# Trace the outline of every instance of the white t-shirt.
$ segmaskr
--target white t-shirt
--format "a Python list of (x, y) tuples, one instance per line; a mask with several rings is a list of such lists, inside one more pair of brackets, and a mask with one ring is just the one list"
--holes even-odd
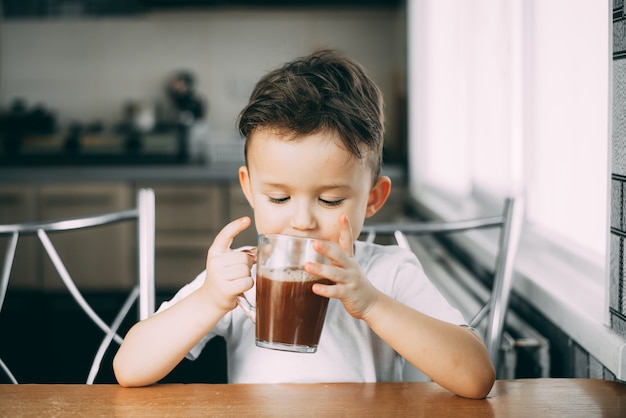
[[(228, 379), (230, 383), (351, 382), (401, 381), (404, 359), (374, 333), (364, 321), (355, 319), (348, 314), (339, 300), (331, 298), (317, 352), (313, 353), (293, 353), (260, 348), (255, 345), (255, 327), (240, 308), (236, 308), (225, 315), (213, 329), (193, 347), (187, 357), (195, 360), (210, 339), (218, 335), (224, 337), (227, 343)], [(364, 274), (377, 289), (397, 300), (421, 312), (444, 321), (460, 325), (467, 324), (460, 313), (448, 303), (426, 276), (416, 256), (411, 252), (395, 246), (384, 246), (356, 241), (355, 246), (355, 257)], [(176, 303), (200, 287), (204, 281), (206, 273), (202, 272), (196, 279), (178, 291), (174, 298), (162, 304), (158, 311), (163, 310)], [(246, 292), (247, 299), (255, 304), (255, 287)], [(406, 329), (406, 332), (420, 332)]]

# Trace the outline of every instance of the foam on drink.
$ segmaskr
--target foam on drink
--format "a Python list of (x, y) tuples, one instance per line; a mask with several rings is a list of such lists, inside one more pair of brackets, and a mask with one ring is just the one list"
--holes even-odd
[(302, 282), (318, 280), (320, 279), (319, 277), (311, 274), (298, 267), (289, 267), (291, 268), (279, 269), (261, 269), (261, 275), (266, 278), (271, 280), (280, 281)]

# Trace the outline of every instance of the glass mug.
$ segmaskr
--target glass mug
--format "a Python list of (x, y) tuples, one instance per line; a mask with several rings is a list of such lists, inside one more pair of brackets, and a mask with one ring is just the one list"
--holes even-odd
[(318, 277), (304, 271), (304, 266), (308, 261), (326, 264), (330, 261), (313, 249), (314, 239), (275, 234), (259, 236), (256, 269), (256, 308), (242, 295), (237, 298), (238, 304), (256, 325), (256, 345), (264, 348), (303, 353), (316, 353), (327, 310), (329, 299), (313, 293), (312, 286), (316, 283), (333, 284), (330, 280)]

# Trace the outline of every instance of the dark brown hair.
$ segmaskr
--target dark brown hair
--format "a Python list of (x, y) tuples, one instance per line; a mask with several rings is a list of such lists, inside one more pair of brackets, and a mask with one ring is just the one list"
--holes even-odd
[(261, 128), (273, 129), (287, 138), (294, 139), (328, 129), (336, 132), (341, 138), (346, 149), (353, 155), (360, 159), (367, 158), (374, 175), (374, 181), (378, 178), (381, 169), (384, 127), (383, 102), (381, 92), (359, 63), (332, 50), (323, 50), (290, 62), (262, 77), (253, 90), (249, 102), (239, 115), (238, 128), (247, 141), (255, 130)]

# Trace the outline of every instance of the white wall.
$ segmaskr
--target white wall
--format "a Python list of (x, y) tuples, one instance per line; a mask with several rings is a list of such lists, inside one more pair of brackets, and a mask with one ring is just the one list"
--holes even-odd
[(398, 29), (398, 12), (362, 11), (305, 11), (208, 11), (155, 14), (132, 18), (77, 20), (54, 20), (0, 21), (0, 106), (7, 107), (15, 97), (25, 98), (30, 105), (41, 102), (55, 111), (62, 125), (74, 119), (85, 123), (97, 118), (109, 124), (120, 120), (124, 102), (128, 100), (152, 101), (165, 100), (164, 87), (167, 80), (176, 70), (189, 69), (197, 75), (199, 93), (206, 98), (209, 104), (208, 119), (214, 130), (226, 136), (235, 135), (234, 126), (238, 112), (243, 107), (254, 84), (265, 71), (319, 47), (338, 48), (361, 62), (380, 86), (386, 98), (389, 136), (393, 137), (397, 131), (395, 111), (395, 90), (404, 86), (396, 81), (404, 75), (404, 32)]

